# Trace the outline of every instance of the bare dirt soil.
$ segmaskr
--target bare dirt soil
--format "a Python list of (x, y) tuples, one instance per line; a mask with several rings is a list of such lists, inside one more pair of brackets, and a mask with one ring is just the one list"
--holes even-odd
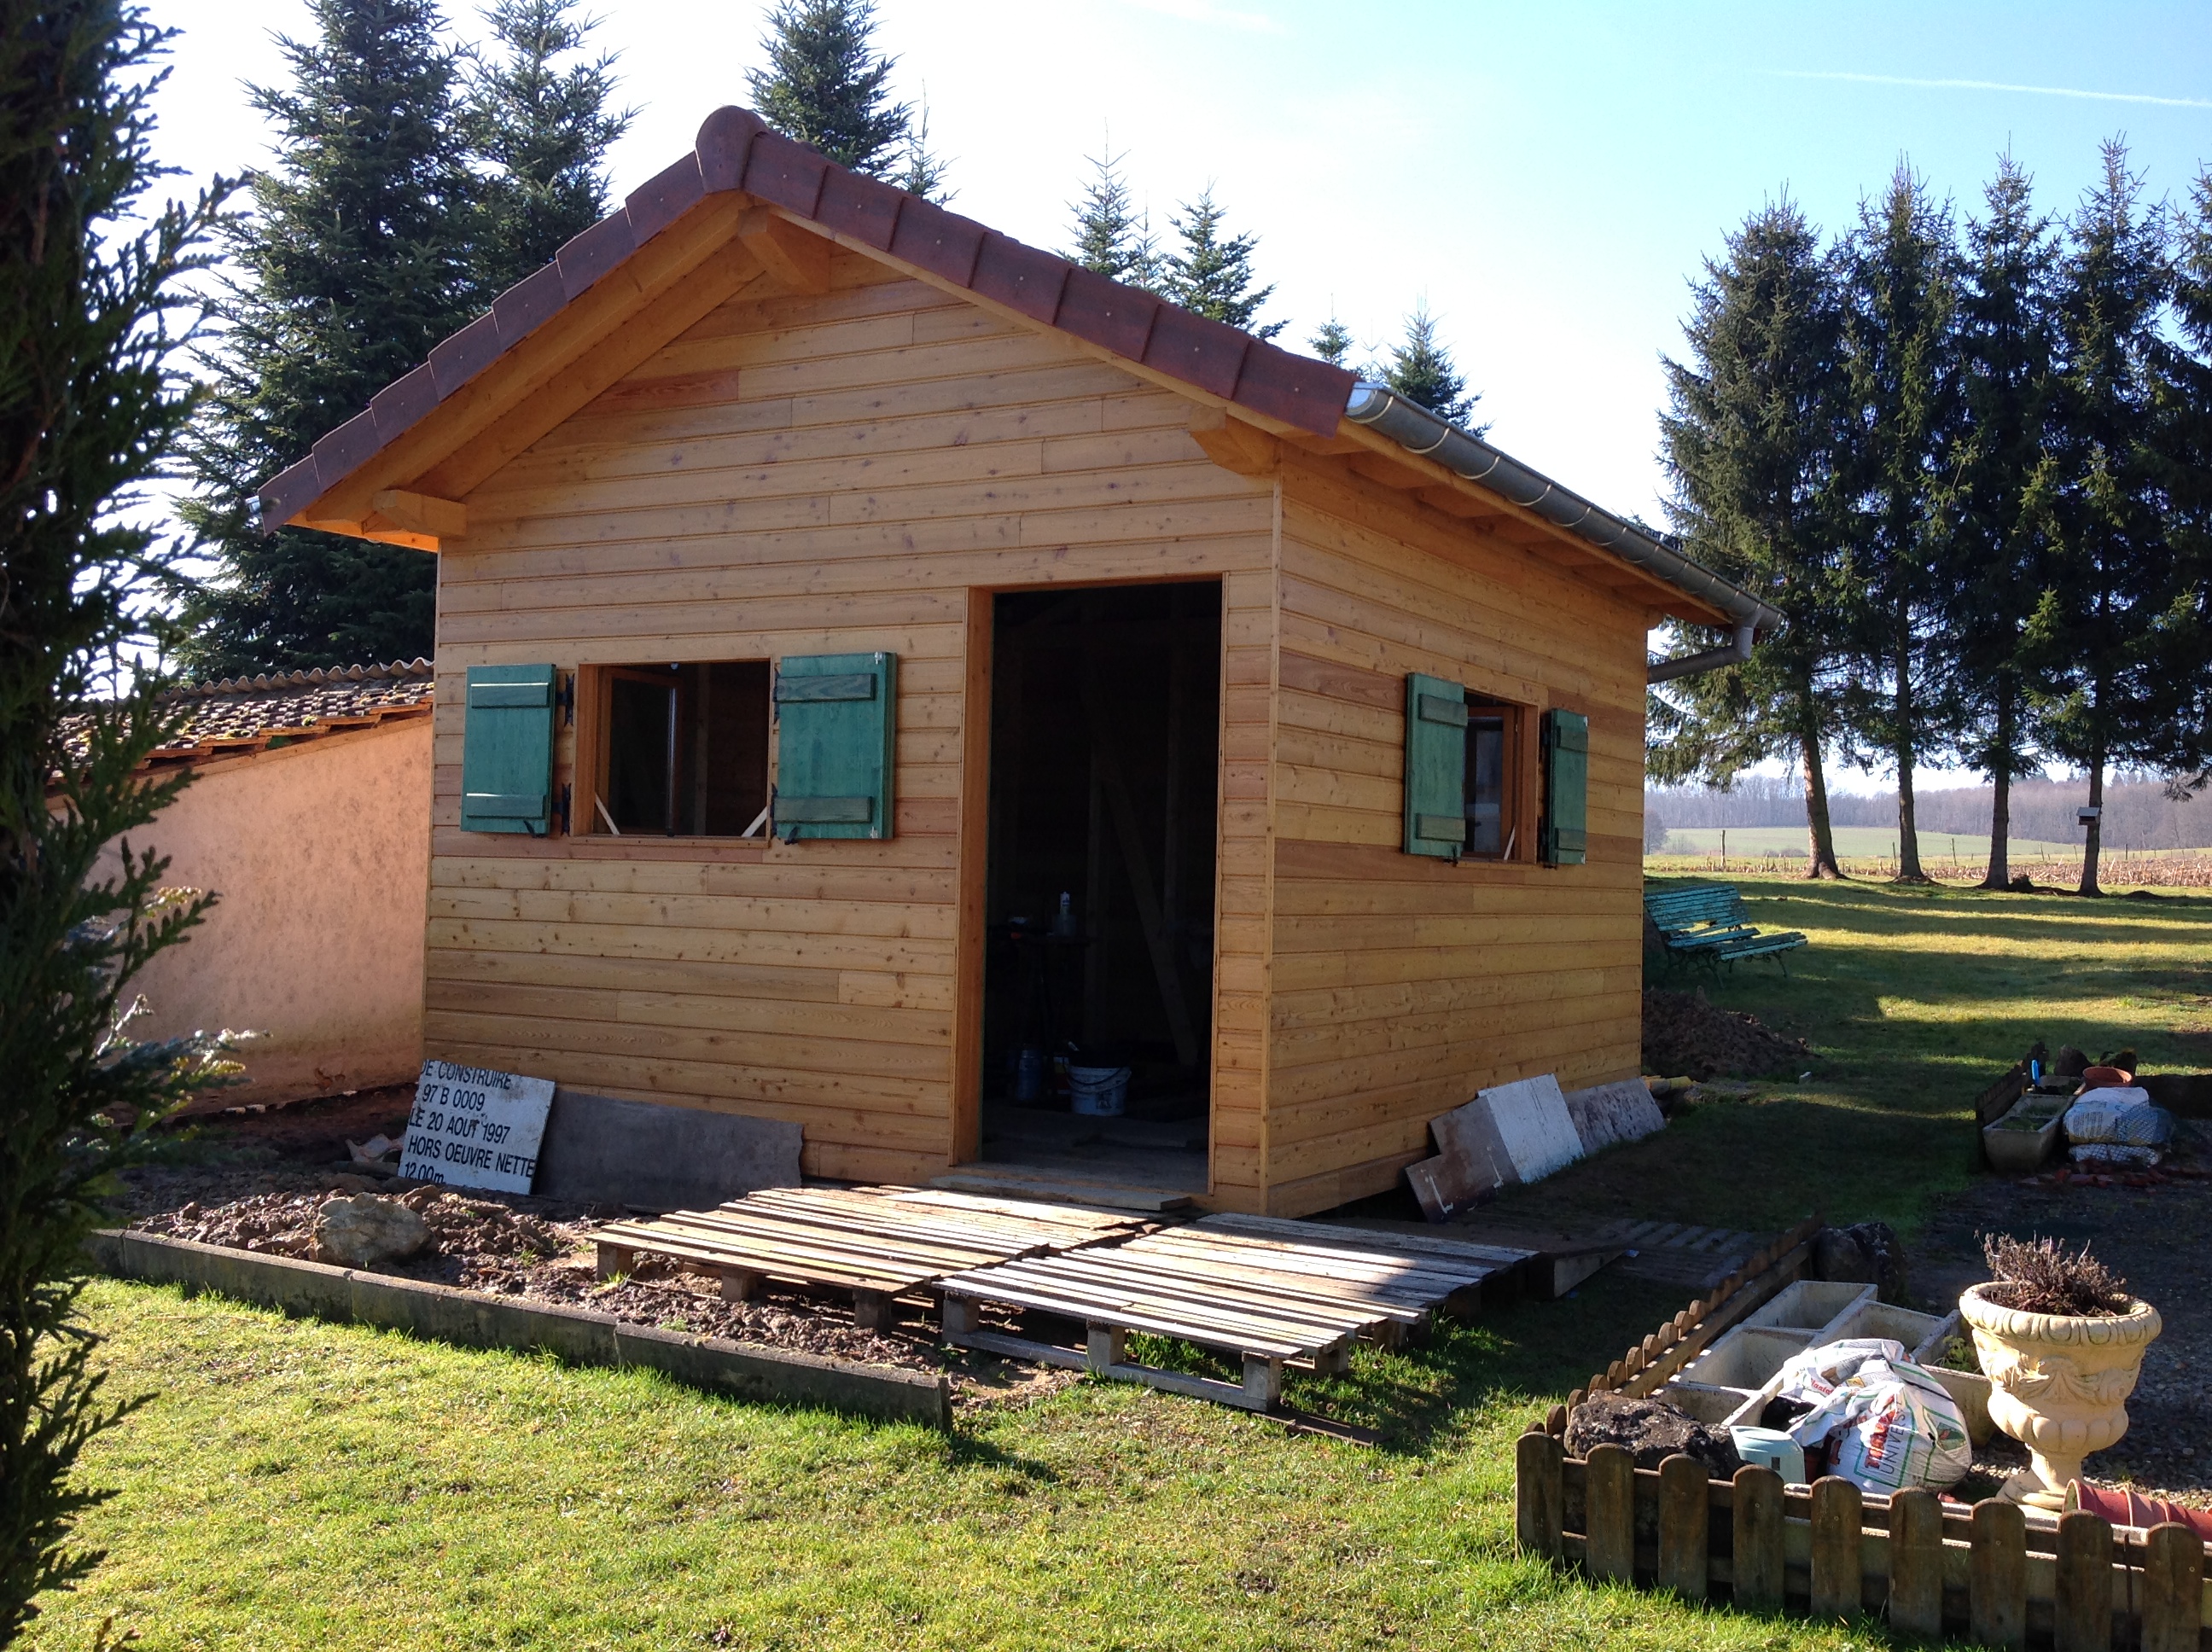
[[(2139, 1387), (2127, 1403), (2130, 1430), (2115, 1446), (2086, 1461), (2088, 1478), (2201, 1506), (2212, 1506), (2212, 1251), (2204, 1243), (2212, 1220), (2212, 1127), (2199, 1121), (2184, 1126), (2175, 1154), (2157, 1172), (2087, 1177), (2052, 1169), (2037, 1176), (1986, 1175), (1943, 1205), (1923, 1232), (1912, 1260), (1914, 1288), (1931, 1303), (1954, 1303), (1959, 1292), (1990, 1277), (1981, 1258), (1982, 1234), (2057, 1238), (2071, 1248), (2083, 1244), (2160, 1311), (2165, 1329), (2147, 1351)], [(2025, 1461), (2001, 1436), (1987, 1467)]]
[(1645, 1070), (1667, 1077), (1685, 1076), (1700, 1080), (1779, 1075), (1796, 1076), (1812, 1065), (1806, 1042), (1776, 1033), (1751, 1014), (1722, 1009), (1709, 1003), (1701, 989), (1689, 993), (1653, 988), (1643, 992), (1643, 1063)]
[(437, 1189), (364, 1173), (349, 1162), (347, 1143), (399, 1133), (412, 1102), (412, 1088), (403, 1086), (252, 1112), (202, 1115), (180, 1138), (168, 1162), (127, 1175), (119, 1219), (141, 1230), (264, 1254), (311, 1258), (315, 1212), (330, 1198), (364, 1192), (392, 1193), (420, 1212), (434, 1234), (428, 1249), (380, 1272), (605, 1313), (630, 1322), (830, 1357), (951, 1375), (956, 1404), (970, 1406), (1024, 1401), (1079, 1380), (1073, 1371), (1043, 1370), (938, 1345), (924, 1303), (903, 1303), (901, 1323), (884, 1334), (855, 1327), (850, 1301), (771, 1287), (756, 1301), (725, 1302), (715, 1278), (647, 1255), (628, 1278), (603, 1282), (595, 1276), (591, 1235), (597, 1218), (625, 1215), (535, 1198)]

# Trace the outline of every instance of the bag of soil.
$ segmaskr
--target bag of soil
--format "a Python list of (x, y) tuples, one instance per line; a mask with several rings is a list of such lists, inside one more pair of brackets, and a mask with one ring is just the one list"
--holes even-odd
[(1972, 1447), (1957, 1404), (1933, 1376), (1907, 1358), (1902, 1345), (1889, 1339), (1857, 1339), (1828, 1344), (1790, 1358), (1784, 1365), (1778, 1397), (1808, 1403), (1813, 1408), (1786, 1430), (1800, 1447), (1825, 1449), (1829, 1471), (1867, 1491), (1887, 1493), (1913, 1487), (1947, 1488), (1956, 1484), (1972, 1467)]

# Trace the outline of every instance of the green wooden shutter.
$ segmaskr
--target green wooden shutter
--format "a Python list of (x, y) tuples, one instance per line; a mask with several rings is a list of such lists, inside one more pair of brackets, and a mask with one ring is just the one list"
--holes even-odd
[(544, 835), (550, 826), (556, 668), (550, 665), (472, 666), (467, 671), (462, 779), (462, 828), (468, 830)]
[(1468, 836), (1465, 811), (1465, 772), (1468, 714), (1462, 686), (1418, 673), (1407, 677), (1405, 784), (1405, 848), (1407, 853), (1457, 859)]
[(1587, 841), (1588, 718), (1582, 714), (1553, 709), (1543, 715), (1543, 744), (1546, 763), (1546, 810), (1541, 839), (1543, 860), (1554, 865), (1583, 864)]
[(787, 658), (779, 664), (775, 686), (777, 736), (777, 774), (771, 829), (787, 842), (797, 839), (887, 839), (892, 833), (896, 655), (879, 653)]

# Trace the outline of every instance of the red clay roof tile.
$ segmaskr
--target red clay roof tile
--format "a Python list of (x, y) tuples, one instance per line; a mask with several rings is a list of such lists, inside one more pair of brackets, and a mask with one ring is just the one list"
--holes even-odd
[(974, 221), (948, 212), (919, 197), (909, 197), (901, 208), (890, 250), (893, 255), (959, 285), (967, 286), (972, 280), (986, 228)]
[(365, 410), (321, 438), (314, 446), (313, 453), (319, 477), (343, 477), (374, 456), (386, 444), (378, 433), (374, 412)]
[(556, 261), (565, 294), (573, 301), (617, 267), (636, 249), (636, 244), (626, 211), (609, 216), (571, 239), (558, 252)]
[(1333, 435), (1358, 379), (1352, 374), (1316, 359), (1302, 356), (1265, 343), (1255, 343), (1246, 354), (1233, 398), (1237, 404), (1318, 434)]
[(762, 132), (752, 140), (743, 185), (744, 191), (807, 217), (815, 212), (825, 174), (832, 164), (817, 152), (772, 132)]
[[(488, 313), (433, 348), (429, 358), (441, 399), (450, 397), (502, 354), (495, 318)], [(340, 478), (334, 476), (328, 479), (332, 484)]]
[(755, 112), (732, 106), (726, 106), (713, 112), (702, 125), (694, 144), (705, 187), (710, 192), (734, 191), (741, 188), (750, 146), (756, 137), (768, 130), (766, 123)]
[(640, 247), (705, 197), (706, 191), (696, 150), (663, 170), (626, 197), (624, 205), (633, 238)]
[(1066, 260), (1037, 250), (993, 231), (983, 238), (972, 280), (972, 289), (1047, 325), (1054, 323), (1070, 267)]
[(889, 251), (902, 207), (911, 198), (903, 190), (841, 167), (832, 167), (827, 172), (814, 217), (825, 226), (880, 250)]
[(1082, 267), (1071, 266), (1055, 321), (1056, 326), (1132, 360), (1141, 361), (1161, 301), (1153, 295), (1118, 283)]
[(1257, 342), (1238, 329), (1196, 315), (1172, 305), (1163, 305), (1158, 310), (1143, 360), (1148, 365), (1226, 399), (1233, 395), (1248, 347), (1256, 347)]
[(565, 307), (568, 298), (557, 264), (546, 264), (498, 295), (493, 307), (502, 349), (511, 349)]
[(370, 405), (381, 443), (388, 443), (435, 407), (440, 398), (433, 369), (425, 362), (377, 393)]

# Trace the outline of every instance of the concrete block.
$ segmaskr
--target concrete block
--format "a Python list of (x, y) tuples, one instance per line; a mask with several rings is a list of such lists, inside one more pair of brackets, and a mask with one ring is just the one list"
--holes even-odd
[(799, 1186), (800, 1126), (793, 1122), (605, 1097), (562, 1087), (556, 1090), (538, 1163), (532, 1193), (544, 1197), (659, 1212), (708, 1209), (759, 1187)]

